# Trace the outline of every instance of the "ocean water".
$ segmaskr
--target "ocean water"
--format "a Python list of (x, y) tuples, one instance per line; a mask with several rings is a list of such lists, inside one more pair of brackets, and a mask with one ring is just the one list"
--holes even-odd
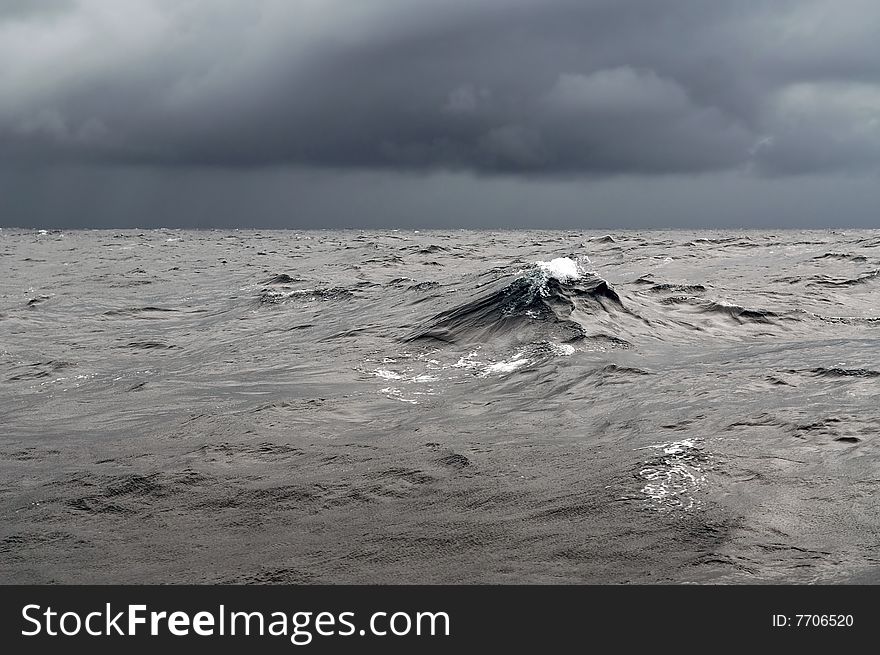
[(4, 229), (0, 231), (0, 582), (633, 583), (873, 582), (880, 579), (880, 234), (868, 231), (691, 232), (455, 231), (42, 231)]

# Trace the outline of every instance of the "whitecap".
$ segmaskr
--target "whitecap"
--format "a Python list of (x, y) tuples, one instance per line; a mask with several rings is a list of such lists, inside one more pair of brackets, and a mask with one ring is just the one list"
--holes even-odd
[(574, 281), (582, 277), (577, 263), (573, 260), (567, 257), (555, 258), (549, 261), (538, 261), (534, 263), (549, 276), (554, 278), (564, 283)]
[(550, 347), (553, 354), (561, 356), (569, 356), (575, 353), (575, 347), (569, 344), (559, 344), (550, 342)]
[(391, 370), (385, 369), (376, 369), (373, 374), (377, 377), (388, 380), (401, 380), (404, 376)]
[(380, 390), (379, 393), (385, 394), (386, 397), (393, 400), (397, 400), (411, 404), (418, 404), (418, 401), (414, 399), (404, 397), (401, 390), (393, 387), (387, 387)]
[(455, 368), (461, 368), (470, 369), (479, 368), (483, 363), (475, 359), (479, 352), (475, 350), (465, 355), (460, 357), (456, 363), (452, 365)]
[(509, 360), (503, 360), (490, 365), (483, 370), (483, 375), (486, 375), (500, 373), (500, 374), (512, 372), (530, 363), (529, 359), (525, 358), (522, 352), (518, 352)]

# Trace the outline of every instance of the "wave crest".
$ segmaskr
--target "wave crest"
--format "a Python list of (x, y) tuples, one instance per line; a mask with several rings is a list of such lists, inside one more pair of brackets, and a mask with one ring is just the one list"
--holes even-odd
[(591, 314), (624, 309), (619, 295), (606, 281), (594, 273), (585, 271), (581, 265), (566, 256), (546, 262), (537, 262), (513, 279), (503, 278), (491, 283), (491, 289), (476, 298), (436, 315), (423, 326), (407, 337), (407, 341), (426, 338), (449, 342), (494, 338), (499, 335), (516, 334), (525, 329), (533, 330), (536, 326), (552, 325), (570, 330), (569, 338), (583, 337), (583, 328), (573, 315), (575, 311)]

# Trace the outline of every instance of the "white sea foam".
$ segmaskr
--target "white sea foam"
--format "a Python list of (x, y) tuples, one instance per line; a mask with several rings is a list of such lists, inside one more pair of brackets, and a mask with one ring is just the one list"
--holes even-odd
[(386, 397), (390, 399), (397, 400), (411, 404), (418, 404), (417, 400), (410, 398), (404, 397), (401, 390), (393, 387), (387, 387), (380, 390), (379, 393), (385, 394)]
[(569, 344), (557, 344), (550, 341), (550, 347), (554, 355), (565, 356), (569, 356), (575, 353), (575, 347)]
[(372, 371), (373, 375), (381, 379), (386, 380), (401, 381), (411, 383), (423, 384), (438, 381), (439, 377), (426, 373), (418, 374), (408, 377), (407, 373), (411, 373), (412, 369), (408, 368), (403, 372), (399, 372), (384, 368), (379, 368)]
[(521, 359), (519, 360), (515, 360), (498, 362), (487, 367), (485, 370), (486, 374), (508, 373), (512, 372), (521, 367), (529, 363), (529, 359)]
[(663, 449), (664, 454), (671, 455), (679, 454), (687, 452), (689, 450), (696, 448), (696, 442), (692, 439), (684, 439), (686, 440), (677, 441), (666, 444), (662, 444), (656, 447)]
[(404, 376), (391, 370), (385, 369), (376, 369), (373, 374), (377, 377), (388, 380), (401, 380)]
[[(447, 383), (458, 384), (462, 379), (501, 377), (515, 372), (527, 366), (539, 364), (555, 357), (565, 357), (573, 355), (577, 349), (572, 345), (553, 342), (549, 340), (520, 347), (508, 357), (502, 358), (483, 352), (479, 346), (453, 360), (437, 359), (437, 349), (415, 356), (411, 353), (398, 354), (393, 357), (382, 357), (367, 361), (375, 362), (372, 366), (361, 371), (387, 382), (394, 381), (399, 386), (382, 388), (381, 392), (395, 398), (441, 394)], [(411, 360), (402, 366), (401, 359)]]
[(678, 441), (654, 445), (648, 448), (662, 451), (663, 457), (647, 461), (647, 466), (640, 471), (640, 476), (646, 483), (642, 489), (642, 493), (649, 497), (656, 507), (678, 508), (688, 510), (695, 506), (696, 501), (692, 494), (699, 486), (706, 482), (706, 476), (703, 469), (699, 448), (694, 439), (685, 439)]
[(503, 360), (492, 364), (485, 368), (483, 373), (484, 375), (509, 373), (514, 371), (521, 367), (530, 363), (529, 359), (525, 358), (522, 352), (518, 352), (510, 360)]
[(538, 261), (534, 263), (548, 275), (562, 282), (571, 282), (580, 278), (581, 273), (576, 262), (568, 257), (555, 258), (549, 261)]
[(470, 369), (479, 368), (483, 363), (475, 359), (479, 352), (475, 350), (459, 358), (459, 360), (451, 367)]

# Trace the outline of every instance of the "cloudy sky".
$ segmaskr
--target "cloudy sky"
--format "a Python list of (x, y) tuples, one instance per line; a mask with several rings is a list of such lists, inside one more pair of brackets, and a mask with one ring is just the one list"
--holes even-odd
[(872, 0), (105, 0), (0, 0), (0, 225), (62, 226), (457, 227), (873, 226), (880, 220), (880, 6)]

